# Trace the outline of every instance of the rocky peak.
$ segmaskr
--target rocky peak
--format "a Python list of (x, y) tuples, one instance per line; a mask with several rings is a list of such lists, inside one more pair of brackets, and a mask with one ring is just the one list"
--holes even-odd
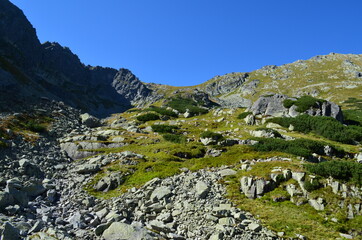
[(249, 74), (245, 73), (231, 73), (221, 76), (217, 76), (212, 79), (203, 87), (201, 89), (212, 96), (229, 93), (231, 92), (242, 85), (245, 81)]
[(41, 45), (36, 35), (36, 31), (20, 9), (7, 0), (0, 0), (0, 55), (9, 57), (15, 57), (17, 62), (21, 61), (22, 64), (27, 66), (36, 63), (40, 59), (40, 55), (38, 51)]
[(146, 87), (146, 85), (139, 80), (130, 70), (123, 68), (121, 68), (115, 76), (113, 80), (112, 85), (115, 89), (120, 95), (124, 96), (124, 98), (130, 101), (133, 105), (138, 103), (146, 98), (151, 95), (152, 91)]

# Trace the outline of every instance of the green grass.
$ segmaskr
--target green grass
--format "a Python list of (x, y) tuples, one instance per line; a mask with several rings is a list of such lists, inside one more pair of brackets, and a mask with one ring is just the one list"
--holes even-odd
[(244, 113), (240, 113), (237, 118), (239, 119), (243, 119), (247, 117), (249, 115), (253, 113), (249, 112), (242, 112)]

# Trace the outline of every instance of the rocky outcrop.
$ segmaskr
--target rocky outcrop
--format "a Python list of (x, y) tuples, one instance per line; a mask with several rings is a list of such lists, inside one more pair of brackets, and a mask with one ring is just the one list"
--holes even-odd
[(135, 76), (131, 71), (127, 69), (121, 68), (117, 73), (114, 78), (112, 82), (112, 85), (115, 90), (132, 104), (132, 105), (139, 106), (143, 105), (146, 101), (146, 99), (150, 99), (152, 95), (152, 91)]
[[(291, 98), (285, 95), (277, 94), (272, 94), (270, 95), (261, 97), (255, 102), (253, 104), (249, 110), (255, 115), (266, 117), (296, 117), (302, 113), (296, 111), (297, 106), (293, 105), (287, 109), (283, 103), (285, 99), (296, 100), (295, 98)], [(332, 117), (342, 122), (343, 120), (343, 114), (341, 108), (336, 104), (332, 102), (327, 101), (319, 102), (317, 101), (315, 106), (311, 107), (303, 113), (312, 116), (323, 116)]]
[(245, 82), (248, 75), (247, 73), (232, 73), (221, 76), (217, 76), (209, 81), (210, 82), (206, 82), (205, 86), (201, 87), (203, 88), (201, 89), (212, 96), (216, 96), (222, 94), (229, 93), (233, 91), (239, 87)]

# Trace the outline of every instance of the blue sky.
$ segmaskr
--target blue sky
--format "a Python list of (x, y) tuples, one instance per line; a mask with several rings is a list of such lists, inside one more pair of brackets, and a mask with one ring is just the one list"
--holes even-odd
[(362, 54), (362, 1), (358, 0), (313, 0), (248, 0), (101, 0), (34, 0), (30, 1), (20, 0), (10, 0), (22, 9), (37, 31), (40, 41), (55, 41), (70, 48), (86, 64), (118, 68), (128, 68), (144, 82), (152, 82), (180, 86), (184, 86), (200, 84), (216, 75), (221, 75), (232, 72), (248, 72), (266, 65), (279, 65), (333, 52)]

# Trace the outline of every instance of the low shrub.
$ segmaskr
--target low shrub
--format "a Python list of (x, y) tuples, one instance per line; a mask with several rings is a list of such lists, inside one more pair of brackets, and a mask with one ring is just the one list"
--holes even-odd
[(177, 143), (185, 143), (186, 141), (186, 140), (185, 136), (181, 135), (169, 134), (164, 134), (163, 137), (165, 140), (170, 142)]
[(314, 180), (306, 181), (305, 180), (304, 187), (308, 192), (311, 192), (318, 189), (322, 187), (322, 184), (316, 179), (312, 179)]
[(355, 144), (356, 141), (361, 143), (362, 139), (362, 126), (345, 126), (335, 119), (331, 117), (317, 116), (312, 116), (304, 114), (298, 116), (294, 118), (273, 118), (268, 120), (268, 122), (273, 122), (287, 128), (290, 124), (294, 126), (294, 130), (300, 132), (308, 134), (308, 133), (312, 132), (319, 135), (331, 140), (344, 143), (351, 144)]
[(168, 106), (180, 112), (180, 113), (184, 113), (188, 110), (191, 115), (192, 116), (204, 114), (208, 113), (208, 110), (204, 108), (199, 107), (197, 102), (191, 99), (188, 99), (179, 97), (177, 98), (173, 98), (168, 102), (167, 106)]
[(25, 123), (25, 128), (31, 131), (41, 133), (46, 131), (46, 127), (44, 125), (40, 124), (33, 120), (28, 121), (30, 122)]
[(362, 184), (362, 165), (356, 162), (340, 161), (332, 160), (334, 161), (329, 161), (323, 162), (316, 164), (306, 164), (305, 166), (308, 171), (314, 174), (321, 175), (319, 176), (326, 177), (330, 177), (330, 176), (336, 179), (347, 181), (351, 181), (361, 186)]
[(295, 103), (296, 101), (289, 99), (285, 99), (283, 102), (283, 106), (286, 108), (288, 108), (292, 107)]
[[(317, 141), (310, 140), (306, 139), (299, 139), (288, 141), (282, 139), (272, 138), (258, 138), (259, 143), (258, 143), (252, 147), (258, 151), (272, 151), (283, 152), (303, 157), (307, 158), (311, 156), (313, 152), (320, 155), (324, 155), (324, 143)], [(333, 151), (339, 153), (342, 151), (337, 149), (332, 147)]]
[(165, 108), (160, 107), (150, 106), (150, 108), (146, 109), (146, 110), (155, 112), (161, 115), (166, 116), (173, 117), (177, 118), (178, 116), (179, 115), (174, 112)]
[(156, 114), (152, 113), (146, 113), (148, 114), (144, 114), (137, 117), (137, 120), (141, 122), (145, 122), (149, 121), (158, 120), (160, 119), (160, 116)]
[(240, 114), (239, 114), (237, 118), (239, 119), (243, 119), (247, 117), (249, 115), (253, 113), (251, 112), (244, 112)]
[(153, 125), (151, 126), (153, 131), (155, 132), (162, 133), (172, 133), (176, 131), (174, 130), (180, 129), (176, 126), (166, 125)]

